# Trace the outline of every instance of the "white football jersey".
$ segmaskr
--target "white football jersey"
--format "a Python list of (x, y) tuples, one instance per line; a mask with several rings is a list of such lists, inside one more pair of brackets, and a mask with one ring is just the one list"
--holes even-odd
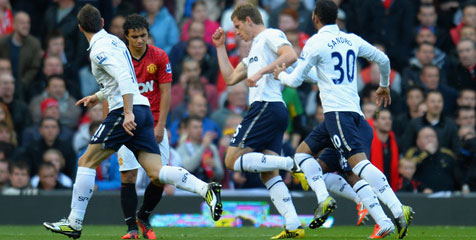
[(320, 29), (318, 33), (313, 35), (306, 43), (292, 73), (288, 74), (285, 72), (280, 73), (279, 78), (284, 84), (294, 87), (300, 86), (304, 79), (309, 77), (317, 81), (320, 91), (320, 96), (322, 103), (324, 112), (341, 111), (349, 111), (356, 112), (363, 115), (360, 106), (360, 100), (357, 88), (357, 57), (363, 57), (378, 64), (381, 76), (380, 82), (380, 86), (387, 87), (389, 83), (390, 63), (388, 57), (382, 52), (355, 34), (349, 34), (340, 31), (337, 25), (326, 25)]
[(103, 29), (102, 29), (91, 38), (89, 47), (92, 70), (92, 72), (98, 83), (109, 105), (109, 111), (123, 107), (123, 100), (122, 96), (126, 94), (133, 94), (133, 105), (145, 105), (150, 106), (148, 99), (140, 94), (135, 73), (131, 59), (131, 56), (125, 44), (120, 39), (113, 35), (109, 34)]
[[(242, 59), (243, 62), (247, 68), (247, 76), (250, 77), (263, 68), (269, 65), (279, 57), (278, 53), (278, 49), (284, 45), (291, 45), (282, 31), (275, 29), (266, 29), (254, 37), (248, 57)], [(249, 105), (256, 101), (283, 102), (281, 90), (281, 82), (274, 79), (273, 72), (262, 76), (258, 82), (257, 80), (257, 87), (249, 87)]]

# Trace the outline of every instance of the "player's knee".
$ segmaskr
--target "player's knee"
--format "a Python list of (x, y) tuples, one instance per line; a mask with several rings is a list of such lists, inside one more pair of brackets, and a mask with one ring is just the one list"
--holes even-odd
[(159, 181), (159, 171), (146, 171), (148, 176), (152, 182), (158, 183)]
[(260, 174), (260, 178), (263, 183), (265, 183), (271, 179), (272, 178), (279, 175), (279, 172), (277, 171), (272, 171), (270, 172), (261, 172)]
[(346, 172), (346, 179), (348, 183), (352, 186), (354, 186), (356, 182), (357, 182), (361, 179), (360, 178), (356, 176), (353, 172)]
[(125, 171), (121, 172), (121, 182), (124, 183), (135, 183), (137, 178), (137, 169), (133, 169), (135, 170)]
[(234, 170), (234, 165), (236, 160), (235, 156), (232, 155), (234, 154), (230, 154), (226, 156), (225, 160), (225, 164), (226, 168), (230, 170)]
[(78, 160), (78, 167), (81, 167), (94, 168), (93, 160), (92, 162), (84, 153)]

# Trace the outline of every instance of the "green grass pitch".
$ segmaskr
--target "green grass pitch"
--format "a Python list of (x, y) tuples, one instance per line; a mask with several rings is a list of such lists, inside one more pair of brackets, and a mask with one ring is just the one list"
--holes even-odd
[[(155, 228), (158, 239), (232, 239), (246, 240), (257, 239), (268, 239), (282, 230), (278, 228), (254, 228), (250, 227), (236, 228), (170, 228)], [(436, 239), (440, 240), (453, 239), (457, 240), (472, 239), (476, 239), (476, 227), (462, 227), (454, 226), (450, 227), (442, 226), (410, 226), (409, 235), (403, 239), (414, 240), (419, 240)], [(41, 226), (12, 226), (4, 225), (0, 227), (0, 240), (7, 240), (65, 240), (70, 238), (65, 236), (51, 233)], [(373, 229), (371, 226), (358, 227), (352, 226), (340, 226), (327, 229), (318, 229), (316, 230), (306, 229), (306, 239), (317, 239), (321, 240), (328, 239), (366, 239), (371, 233)], [(108, 226), (86, 225), (83, 230), (82, 235), (80, 239), (89, 240), (119, 240), (125, 231), (126, 226)], [(396, 239), (395, 234), (385, 239)]]

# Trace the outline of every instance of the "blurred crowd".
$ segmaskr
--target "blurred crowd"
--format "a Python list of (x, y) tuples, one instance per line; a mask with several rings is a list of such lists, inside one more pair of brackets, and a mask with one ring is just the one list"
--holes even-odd
[[(83, 4), (90, 3), (99, 9), (105, 21), (105, 29), (125, 40), (122, 26), (128, 13), (141, 13), (150, 23), (149, 43), (165, 50), (169, 57), (173, 74), (172, 99), (167, 124), (171, 146), (170, 165), (182, 166), (204, 181), (219, 181), (226, 188), (264, 188), (257, 174), (233, 172), (224, 168), (224, 154), (235, 129), (247, 112), (248, 87), (242, 83), (228, 88), (219, 73), (216, 50), (210, 37), (220, 25), (226, 32), (226, 45), (231, 62), (236, 66), (248, 53), (251, 43), (242, 41), (236, 35), (230, 17), (234, 7), (242, 2), (250, 2), (258, 6), (266, 27), (282, 29), (298, 55), (309, 37), (315, 33), (311, 18), (315, 0), (65, 0), (0, 0), (0, 188), (4, 194), (35, 194), (38, 190), (67, 189), (73, 186), (77, 160), (84, 150), (103, 117), (102, 105), (87, 109), (75, 106), (76, 101), (97, 91), (97, 84), (91, 73), (87, 48), (89, 43), (79, 30), (76, 15)], [(380, 81), (378, 65), (360, 60), (358, 68), (358, 85), (363, 113), (374, 129), (374, 139), (370, 156), (371, 162), (384, 172), (395, 191), (431, 193), (446, 191), (467, 193), (476, 190), (476, 144), (475, 121), (476, 93), (476, 0), (335, 0), (339, 7), (338, 25), (341, 30), (358, 34), (388, 55), (391, 61), (392, 69), (390, 76), (392, 103), (387, 109), (377, 109), (375, 92)], [(314, 83), (305, 83), (297, 89), (283, 87), (283, 98), (288, 107), (290, 121), (284, 140), (282, 155), (292, 156), (297, 146), (316, 125), (323, 121), (324, 116), (319, 97), (319, 87)], [(119, 159), (114, 155), (97, 167), (96, 188), (100, 190), (116, 190), (120, 188)], [(300, 190), (299, 184), (293, 181), (289, 173), (282, 173), (291, 190)], [(140, 89), (151, 87), (142, 83)]]

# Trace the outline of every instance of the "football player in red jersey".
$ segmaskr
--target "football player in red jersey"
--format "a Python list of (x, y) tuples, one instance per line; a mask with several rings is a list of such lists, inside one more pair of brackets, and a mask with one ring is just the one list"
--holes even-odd
[[(169, 144), (165, 126), (171, 99), (171, 93), (172, 71), (167, 54), (160, 48), (147, 44), (149, 33), (149, 26), (145, 18), (137, 14), (132, 14), (127, 17), (123, 27), (128, 48), (131, 54), (135, 72), (137, 77), (140, 93), (149, 99), (154, 120), (154, 132), (160, 149), (163, 165), (167, 165), (169, 157)], [(135, 186), (139, 164), (130, 150), (124, 146), (118, 151), (121, 175), (121, 203), (126, 223), (128, 226), (128, 233), (121, 238), (124, 239), (139, 239), (138, 224), (145, 239), (157, 239), (149, 223), (149, 218), (150, 214), (161, 198), (164, 189), (151, 183), (149, 183), (145, 191), (143, 204), (137, 214), (136, 220), (136, 210), (138, 201)]]

